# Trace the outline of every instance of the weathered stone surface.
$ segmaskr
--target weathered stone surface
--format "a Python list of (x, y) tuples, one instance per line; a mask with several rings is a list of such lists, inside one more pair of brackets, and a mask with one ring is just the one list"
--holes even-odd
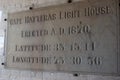
[[(7, 51), (6, 67), (10, 68), (25, 69), (35, 69), (37, 70), (56, 71), (81, 72), (86, 73), (107, 74), (118, 75), (119, 71), (119, 41), (118, 43), (119, 39), (118, 33), (119, 35), (118, 14), (118, 9), (117, 0), (113, 1), (114, 0), (101, 0), (100, 2), (92, 1), (89, 2), (85, 1), (85, 2), (69, 4), (51, 7), (47, 8), (37, 9), (30, 11), (25, 11), (17, 13), (13, 13), (8, 15), (8, 29), (7, 46), (6, 53)], [(32, 17), (33, 21), (30, 21)]]

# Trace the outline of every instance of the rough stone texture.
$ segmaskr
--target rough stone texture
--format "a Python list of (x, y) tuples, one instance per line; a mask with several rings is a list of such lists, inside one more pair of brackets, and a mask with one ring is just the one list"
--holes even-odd
[[(114, 76), (108, 76), (92, 75), (80, 75), (77, 77), (76, 77), (71, 74), (65, 73), (61, 73), (55, 72), (57, 73), (44, 72), (30, 71), (12, 70), (4, 69), (4, 66), (0, 65), (0, 80), (120, 80), (120, 77)], [(34, 8), (46, 6), (51, 5), (55, 5), (65, 3), (68, 1), (66, 0), (0, 0), (0, 10), (3, 11), (2, 17), (2, 21), (0, 23), (0, 35), (4, 36), (4, 28), (5, 30), (7, 26), (7, 22), (3, 20), (6, 18), (7, 18), (7, 13), (10, 12), (14, 12), (18, 11), (25, 10), (29, 9), (30, 6), (34, 7)], [(3, 54), (0, 54), (0, 63), (4, 62), (4, 58)], [(73, 0), (76, 1), (81, 1), (79, 0)]]

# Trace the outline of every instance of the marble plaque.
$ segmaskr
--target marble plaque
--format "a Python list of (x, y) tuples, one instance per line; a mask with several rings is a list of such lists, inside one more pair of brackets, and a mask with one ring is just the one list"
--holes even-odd
[(112, 75), (119, 75), (120, 73), (120, 58), (119, 60), (120, 54), (119, 48), (120, 42), (119, 44), (120, 39), (119, 35), (120, 31), (119, 20), (119, 4), (118, 0), (90, 0), (88, 1), (84, 1), (67, 4), (45, 7), (31, 10), (18, 12), (14, 13), (9, 13), (8, 16), (8, 22), (6, 46), (6, 60), (5, 67), (8, 68), (19, 69), (32, 70), (49, 71), (72, 72), (76, 72), (93, 74)]

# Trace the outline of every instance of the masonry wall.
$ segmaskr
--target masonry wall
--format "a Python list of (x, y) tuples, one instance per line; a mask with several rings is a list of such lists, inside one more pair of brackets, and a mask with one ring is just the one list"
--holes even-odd
[[(93, 75), (83, 75), (79, 74), (79, 76), (73, 76), (73, 74), (63, 73), (56, 72), (54, 73), (48, 72), (44, 72), (28, 71), (22, 70), (24, 71), (18, 70), (14, 70), (4, 69), (4, 67), (1, 63), (3, 63), (5, 58), (4, 53), (1, 52), (0, 55), (0, 76), (0, 80), (120, 80), (120, 77), (110, 76)], [(24, 10), (28, 10), (30, 6), (34, 7), (35, 8), (39, 7), (43, 7), (47, 6), (60, 4), (67, 3), (67, 0), (0, 0), (0, 11), (2, 11), (2, 17), (0, 23), (0, 36), (4, 36), (5, 34), (4, 35), (4, 30), (5, 30), (7, 26), (7, 22), (3, 20), (6, 18), (7, 18), (7, 13), (20, 11)], [(77, 1), (82, 1), (80, 0), (74, 0), (74, 2)]]

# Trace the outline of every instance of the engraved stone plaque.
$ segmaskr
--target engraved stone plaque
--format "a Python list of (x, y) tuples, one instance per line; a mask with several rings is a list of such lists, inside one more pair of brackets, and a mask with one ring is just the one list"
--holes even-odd
[(74, 72), (86, 73), (95, 74), (103, 74), (119, 75), (120, 73), (120, 54), (119, 39), (120, 41), (119, 34), (120, 29), (119, 24), (119, 4), (118, 0), (91, 0), (87, 1), (83, 1), (74, 3), (66, 4), (55, 6), (45, 7), (32, 10), (25, 11), (13, 13), (8, 14), (8, 22), (6, 46), (6, 61), (5, 66), (6, 68), (21, 69), (35, 70), (50, 71)]

